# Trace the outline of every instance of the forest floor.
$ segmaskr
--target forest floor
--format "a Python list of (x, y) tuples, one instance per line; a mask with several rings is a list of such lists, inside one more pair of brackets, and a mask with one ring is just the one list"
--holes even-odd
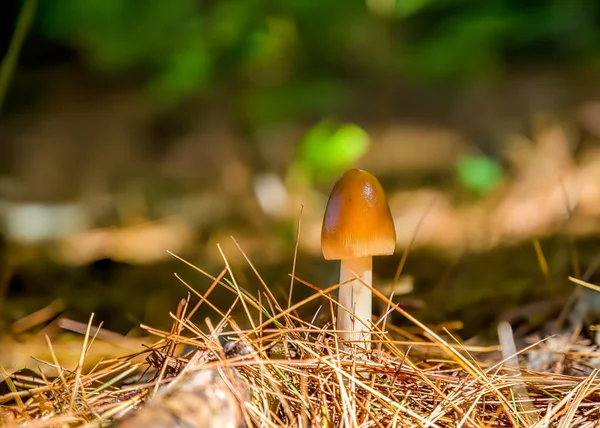
[[(168, 402), (171, 392), (156, 393), (159, 385), (169, 384), (179, 408), (149, 418), (185, 417), (185, 408), (211, 399), (206, 391), (223, 391), (219, 405), (232, 411), (224, 416), (269, 426), (594, 426), (599, 401), (594, 316), (600, 309), (600, 299), (592, 284), (599, 278), (600, 183), (599, 108), (593, 101), (560, 103), (566, 90), (554, 80), (537, 78), (533, 94), (544, 93), (551, 106), (544, 110), (533, 96), (521, 104), (525, 85), (519, 79), (513, 91), (487, 87), (444, 103), (455, 116), (416, 114), (374, 119), (388, 105), (397, 103), (391, 95), (375, 112), (350, 111), (372, 137), (371, 148), (359, 165), (377, 175), (385, 186), (398, 231), (397, 255), (375, 260), (376, 312), (385, 319), (375, 329), (371, 353), (341, 345), (331, 326), (335, 305), (335, 266), (321, 258), (319, 233), (329, 182), (314, 187), (292, 186), (284, 179), (297, 142), (306, 128), (300, 125), (271, 130), (262, 141), (249, 143), (223, 102), (202, 103), (158, 121), (133, 92), (100, 93), (80, 90), (76, 79), (65, 82), (34, 111), (12, 115), (0, 125), (7, 155), (0, 163), (10, 174), (0, 180), (3, 233), (0, 289), (3, 330), (0, 338), (2, 377), (0, 402), (6, 420), (40, 425), (124, 423), (142, 401)], [(477, 196), (456, 185), (454, 166), (462, 155), (483, 152), (497, 160), (505, 172), (493, 191)], [(475, 125), (464, 117), (476, 105), (482, 117)], [(18, 223), (25, 213), (37, 228)], [(507, 94), (495, 103), (483, 102), (498, 93)], [(290, 273), (297, 279), (290, 299)], [(193, 390), (191, 403), (186, 403), (187, 388)], [(508, 350), (519, 350), (518, 364)]]

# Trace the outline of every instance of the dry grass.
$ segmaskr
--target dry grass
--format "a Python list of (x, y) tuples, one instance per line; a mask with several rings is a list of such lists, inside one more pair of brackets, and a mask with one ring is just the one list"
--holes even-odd
[[(463, 346), (448, 330), (425, 326), (376, 290), (372, 292), (388, 306), (387, 316), (394, 311), (408, 320), (422, 332), (416, 336), (386, 322), (390, 317), (382, 316), (373, 328), (372, 350), (342, 346), (330, 322), (324, 326), (297, 316), (298, 309), (316, 299), (323, 299), (321, 310), (329, 312), (333, 322), (337, 304), (331, 294), (340, 284), (322, 289), (292, 276), (292, 287), (309, 287), (314, 293), (299, 303), (277, 301), (255, 270), (263, 289), (255, 296), (240, 289), (224, 255), (225, 269), (215, 278), (197, 268), (214, 281), (204, 295), (192, 290), (171, 315), (174, 324), (169, 332), (144, 326), (157, 342), (137, 353), (105, 361), (84, 372), (85, 360), (100, 330), (93, 327), (93, 315), (89, 322), (77, 367), (73, 371), (63, 367), (53, 351), (51, 360), (39, 362), (55, 369), (56, 376), (13, 374), (4, 379), (11, 392), (0, 397), (0, 409), (6, 426), (21, 424), (28, 427), (105, 426), (116, 424), (123, 427), (212, 426), (383, 427), (510, 427), (594, 427), (600, 417), (600, 382), (596, 368), (580, 377), (529, 371), (516, 366), (514, 355), (505, 356), (503, 361), (485, 364), (479, 355), (500, 349)], [(238, 297), (225, 313), (210, 301), (210, 295), (216, 287), (224, 287)], [(201, 326), (190, 320), (201, 305), (210, 306), (220, 321), (215, 325), (207, 317)], [(592, 358), (582, 352), (560, 357), (580, 361)], [(242, 308), (247, 318), (236, 322), (232, 315)], [(541, 341), (524, 351), (540, 350), (545, 341)]]

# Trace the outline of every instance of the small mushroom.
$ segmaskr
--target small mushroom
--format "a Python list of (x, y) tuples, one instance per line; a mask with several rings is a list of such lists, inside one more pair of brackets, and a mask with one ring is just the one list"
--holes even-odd
[(375, 176), (363, 170), (350, 169), (334, 185), (327, 205), (322, 228), (321, 244), (323, 255), (326, 260), (340, 260), (340, 283), (345, 283), (339, 287), (339, 304), (337, 316), (337, 329), (343, 331), (339, 334), (345, 340), (355, 341), (365, 349), (370, 349), (370, 336), (372, 309), (372, 291), (365, 284), (372, 287), (372, 256), (393, 254), (396, 246), (396, 235), (393, 220), (384, 190)]

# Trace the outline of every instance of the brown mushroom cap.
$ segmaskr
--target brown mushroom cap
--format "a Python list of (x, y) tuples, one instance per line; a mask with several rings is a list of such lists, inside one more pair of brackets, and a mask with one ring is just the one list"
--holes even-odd
[(323, 222), (321, 240), (323, 256), (328, 260), (338, 260), (380, 255), (392, 255), (396, 246), (396, 234), (393, 220), (384, 190), (375, 176), (363, 170), (351, 169), (344, 174), (336, 183), (333, 188), (328, 202)]

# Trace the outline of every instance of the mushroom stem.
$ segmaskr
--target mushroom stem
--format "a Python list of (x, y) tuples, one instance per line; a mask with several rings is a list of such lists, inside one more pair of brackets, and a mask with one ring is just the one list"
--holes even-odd
[(341, 260), (340, 263), (340, 283), (345, 283), (339, 287), (339, 304), (337, 318), (337, 329), (345, 332), (340, 333), (343, 340), (359, 341), (355, 343), (365, 349), (370, 349), (370, 331), (372, 311), (372, 291), (365, 284), (372, 286), (372, 256), (358, 258)]

